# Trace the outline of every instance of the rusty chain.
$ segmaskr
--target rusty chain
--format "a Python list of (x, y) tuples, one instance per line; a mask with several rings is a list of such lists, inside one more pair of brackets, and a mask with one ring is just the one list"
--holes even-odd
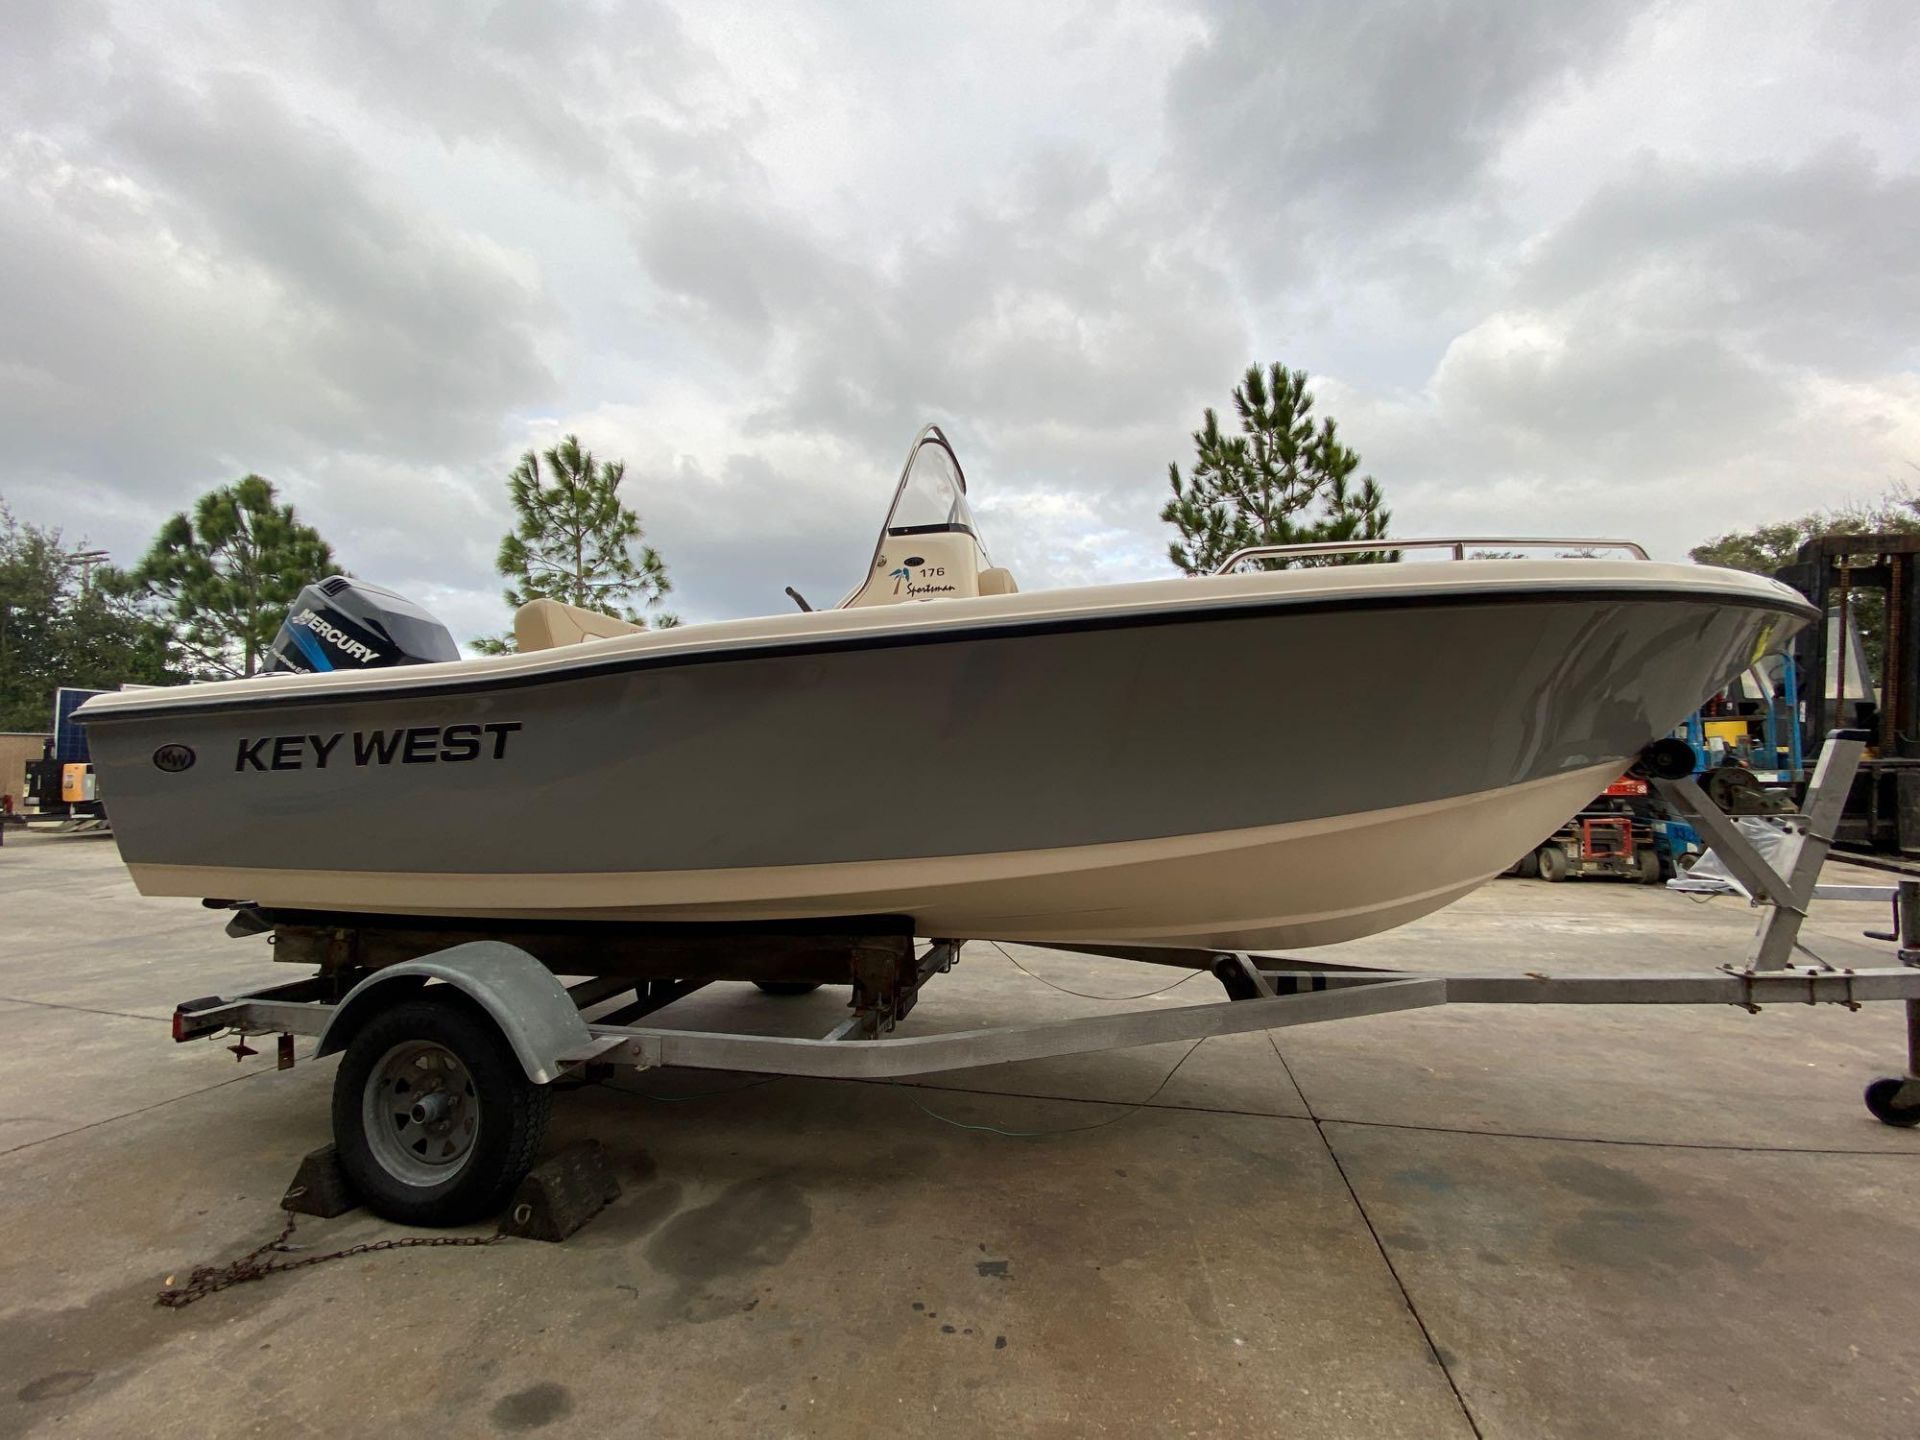
[(284, 1227), (277, 1236), (241, 1257), (223, 1265), (195, 1266), (184, 1285), (174, 1287), (171, 1275), (156, 1297), (156, 1305), (179, 1309), (211, 1294), (242, 1283), (261, 1280), (274, 1273), (282, 1273), (363, 1254), (410, 1248), (445, 1247), (485, 1247), (509, 1238), (505, 1233), (477, 1236), (447, 1236), (413, 1237), (367, 1242), (324, 1254), (307, 1256), (284, 1262), (262, 1256), (284, 1251), (295, 1230), (298, 1217), (288, 1209)]

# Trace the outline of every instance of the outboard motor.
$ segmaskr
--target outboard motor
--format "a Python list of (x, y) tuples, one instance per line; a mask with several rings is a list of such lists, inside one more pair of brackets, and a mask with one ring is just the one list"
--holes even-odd
[(333, 576), (302, 589), (272, 645), (262, 673), (324, 672), (459, 660), (460, 652), (449, 630), (423, 609), (396, 593), (344, 576)]

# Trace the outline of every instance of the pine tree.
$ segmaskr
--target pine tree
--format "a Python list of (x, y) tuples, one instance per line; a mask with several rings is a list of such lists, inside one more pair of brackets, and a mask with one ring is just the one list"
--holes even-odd
[[(1314, 421), (1306, 371), (1289, 371), (1276, 362), (1264, 373), (1252, 365), (1232, 394), (1242, 434), (1224, 435), (1214, 409), (1205, 410), (1203, 428), (1193, 433), (1197, 457), (1185, 481), (1176, 462), (1168, 467), (1173, 495), (1159, 517), (1175, 526), (1182, 538), (1169, 544), (1169, 557), (1186, 575), (1211, 575), (1234, 551), (1250, 546), (1385, 538), (1391, 516), (1371, 475), (1354, 482), (1360, 455), (1339, 442), (1333, 419)], [(1266, 569), (1378, 559), (1389, 551), (1297, 561), (1270, 559), (1249, 562)]]
[(298, 520), (291, 505), (279, 503), (272, 483), (251, 473), (234, 484), (204, 494), (191, 514), (178, 513), (165, 522), (146, 557), (125, 577), (114, 577), (110, 589), (149, 606), (168, 628), (170, 643), (190, 675), (205, 679), (255, 675), (289, 609), (302, 588), (335, 570), (333, 551), (314, 528)]
[[(638, 596), (644, 606), (655, 606), (671, 587), (663, 560), (651, 546), (644, 544), (639, 516), (620, 499), (624, 461), (597, 462), (572, 434), (543, 455), (528, 451), (508, 477), (509, 495), (517, 516), (516, 528), (503, 539), (496, 562), (499, 573), (511, 582), (503, 596), (513, 610), (537, 598), (547, 598), (646, 625), (650, 618), (626, 602)], [(488, 653), (506, 653), (514, 647), (510, 636), (476, 641), (476, 647)], [(657, 612), (650, 619), (655, 628), (675, 625), (677, 617)]]

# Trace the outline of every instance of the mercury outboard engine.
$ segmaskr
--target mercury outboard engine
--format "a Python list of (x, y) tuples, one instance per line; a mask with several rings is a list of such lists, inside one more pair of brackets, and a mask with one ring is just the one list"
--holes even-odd
[(262, 673), (321, 672), (459, 660), (461, 654), (449, 630), (423, 609), (396, 593), (344, 576), (333, 576), (302, 589), (271, 647)]

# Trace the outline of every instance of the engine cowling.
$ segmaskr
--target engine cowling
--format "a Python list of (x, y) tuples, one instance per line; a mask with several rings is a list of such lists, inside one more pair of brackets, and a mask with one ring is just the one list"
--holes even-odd
[(271, 646), (263, 673), (317, 673), (458, 660), (461, 654), (449, 630), (421, 607), (394, 592), (345, 576), (333, 576), (303, 588)]

